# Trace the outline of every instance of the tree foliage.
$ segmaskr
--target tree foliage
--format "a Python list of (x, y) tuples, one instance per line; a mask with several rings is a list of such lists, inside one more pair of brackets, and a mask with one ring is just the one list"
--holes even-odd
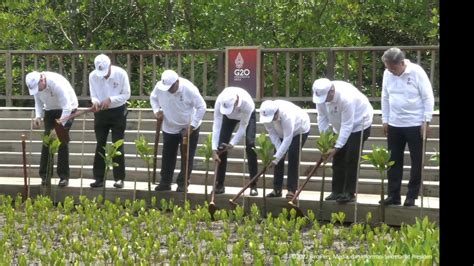
[(324, 47), (347, 46), (398, 45), (421, 45), (438, 44), (439, 10), (439, 2), (434, 0), (395, 1), (391, 0), (339, 0), (291, 1), (286, 0), (266, 1), (243, 0), (239, 1), (203, 0), (158, 0), (104, 1), (84, 0), (56, 1), (52, 0), (18, 1), (8, 0), (0, 3), (0, 49), (22, 49), (27, 50), (62, 49), (66, 50), (113, 49), (121, 50), (152, 49), (207, 49), (222, 48), (226, 46), (259, 45), (266, 47)]

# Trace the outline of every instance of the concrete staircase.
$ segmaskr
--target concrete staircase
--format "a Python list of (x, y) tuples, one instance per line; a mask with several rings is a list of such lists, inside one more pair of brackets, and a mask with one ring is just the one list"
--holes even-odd
[[(38, 177), (42, 130), (30, 130), (30, 124), (32, 109), (28, 108), (3, 108), (0, 112), (0, 177), (23, 177), (20, 134), (25, 134), (28, 138), (27, 143), (28, 163), (31, 164), (30, 171), (31, 177)], [(153, 146), (155, 130), (155, 120), (150, 109), (130, 109), (128, 119), (125, 141), (127, 180), (147, 181), (145, 163), (137, 156), (134, 141), (140, 135), (144, 135)], [(71, 131), (70, 156), (71, 178), (80, 178), (82, 168), (82, 178), (92, 178), (92, 167), (95, 145), (95, 136), (93, 130), (93, 115), (89, 114), (76, 118)], [(424, 177), (424, 196), (439, 197), (439, 167), (429, 160), (430, 156), (434, 154), (435, 149), (439, 151), (439, 119), (437, 114), (432, 122), (426, 146)], [(312, 125), (310, 135), (304, 146), (301, 156), (300, 180), (304, 180), (307, 173), (320, 157), (320, 152), (314, 147), (319, 134), (317, 127), (315, 109), (309, 110)], [(247, 168), (244, 162), (244, 151), (243, 140), (229, 154), (229, 160), (225, 186), (242, 186), (242, 171), (248, 177)], [(380, 190), (380, 180), (378, 172), (369, 164), (362, 161), (360, 173), (359, 193), (370, 194), (378, 194)], [(373, 145), (386, 146), (386, 139), (383, 135), (381, 121), (380, 112), (377, 112), (374, 118), (370, 139), (364, 144), (363, 154), (370, 153)], [(203, 157), (196, 156), (191, 180), (192, 184), (204, 185), (204, 178), (205, 166)], [(208, 109), (201, 127), (198, 148), (212, 131), (212, 109)], [(410, 168), (410, 159), (408, 150), (405, 150), (405, 158), (404, 177), (402, 189), (402, 194), (406, 192), (406, 185), (408, 181)], [(308, 190), (318, 191), (321, 185), (321, 171), (318, 171), (317, 175), (311, 179), (306, 188)], [(326, 192), (331, 190), (331, 162), (326, 169)], [(158, 181), (161, 165), (161, 153), (162, 143), (159, 143), (157, 175)], [(267, 188), (271, 188), (273, 175), (271, 170), (267, 175)], [(258, 123), (257, 128), (257, 133), (266, 132), (262, 124)], [(176, 174), (180, 168), (180, 158), (177, 159)], [(139, 112), (141, 112), (141, 120), (139, 124), (138, 120)], [(84, 123), (85, 130), (81, 131)], [(212, 164), (210, 174), (212, 178)]]

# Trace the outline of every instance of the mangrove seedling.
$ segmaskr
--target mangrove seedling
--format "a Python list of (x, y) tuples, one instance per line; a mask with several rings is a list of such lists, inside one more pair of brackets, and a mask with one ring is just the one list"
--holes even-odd
[(115, 142), (111, 144), (107, 143), (104, 147), (104, 153), (106, 154), (99, 153), (99, 154), (104, 160), (105, 167), (104, 178), (104, 184), (102, 194), (102, 196), (105, 202), (106, 196), (106, 187), (105, 183), (107, 179), (108, 173), (110, 169), (111, 168), (119, 166), (119, 164), (113, 161), (114, 158), (123, 154), (118, 150), (124, 143), (124, 139), (120, 139)]
[(47, 163), (46, 180), (45, 180), (48, 190), (48, 194), (52, 193), (51, 192), (51, 179), (53, 175), (54, 161), (54, 156), (58, 151), (61, 144), (61, 141), (57, 137), (54, 131), (51, 131), (49, 135), (45, 134), (42, 139), (43, 144), (47, 149), (48, 147), (48, 159)]
[(206, 140), (202, 145), (197, 151), (197, 155), (204, 157), (204, 161), (206, 169), (205, 172), (205, 199), (207, 202), (208, 198), (208, 187), (207, 189), (208, 181), (208, 175), (210, 167), (210, 160), (212, 157), (212, 134), (209, 134)]
[(385, 220), (385, 205), (383, 204), (384, 196), (384, 181), (388, 170), (393, 166), (395, 162), (390, 160), (390, 151), (389, 151), (383, 147), (379, 146), (372, 145), (372, 152), (363, 156), (362, 155), (362, 159), (371, 163), (376, 169), (379, 173), (381, 178), (381, 195), (380, 193), (381, 201), (381, 221), (384, 222)]
[[(137, 151), (140, 157), (145, 163), (147, 168), (148, 186), (148, 198), (150, 205), (151, 203), (151, 182), (152, 182), (151, 178), (152, 178), (150, 169), (153, 165), (154, 161), (153, 154), (153, 149), (149, 144), (148, 140), (142, 135), (139, 137), (140, 138), (135, 140), (135, 143)], [(133, 199), (135, 200), (136, 196), (136, 194), (135, 196), (136, 190), (134, 190), (134, 195)]]
[[(269, 138), (265, 133), (261, 133), (256, 139), (256, 141), (257, 147), (253, 147), (253, 148), (257, 155), (261, 160), (263, 164), (264, 167), (266, 167), (276, 158), (273, 156), (274, 146)], [(263, 213), (265, 216), (267, 212), (266, 203), (266, 190), (265, 173), (264, 171), (262, 176), (263, 186)]]
[(320, 219), (323, 219), (323, 203), (325, 187), (325, 176), (327, 160), (329, 155), (331, 151), (334, 147), (338, 137), (338, 134), (334, 134), (332, 131), (328, 130), (327, 131), (321, 132), (319, 138), (316, 143), (316, 148), (321, 151), (321, 155), (323, 158), (327, 158), (323, 161), (322, 170), (322, 178), (319, 207), (320, 209)]

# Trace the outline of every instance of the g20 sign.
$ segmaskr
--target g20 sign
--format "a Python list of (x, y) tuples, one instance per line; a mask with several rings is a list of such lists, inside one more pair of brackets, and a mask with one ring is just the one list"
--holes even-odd
[(231, 86), (241, 87), (249, 92), (252, 97), (258, 99), (261, 97), (260, 92), (260, 47), (257, 46), (253, 47), (227, 47), (226, 50), (226, 76), (225, 74), (226, 87)]

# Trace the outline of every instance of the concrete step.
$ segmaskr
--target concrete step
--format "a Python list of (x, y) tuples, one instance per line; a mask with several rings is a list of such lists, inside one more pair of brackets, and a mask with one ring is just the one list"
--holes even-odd
[[(334, 201), (327, 201), (319, 202), (320, 192), (314, 191), (302, 191), (297, 203), (304, 214), (310, 209), (317, 215), (323, 215), (317, 219), (329, 221), (332, 213), (344, 212), (346, 216), (346, 222), (364, 222), (368, 212), (372, 213), (372, 222), (380, 222), (380, 214), (379, 195), (359, 193), (357, 199), (357, 205), (353, 203), (341, 204)], [(390, 225), (399, 226), (403, 223), (414, 223), (416, 217), (428, 216), (431, 221), (439, 222), (439, 197), (419, 197), (415, 202), (416, 206), (412, 207), (396, 206), (386, 206), (385, 222)], [(113, 201), (119, 197), (122, 202), (126, 200), (143, 199), (148, 200), (149, 196), (156, 197), (157, 201), (173, 199), (174, 203), (182, 206), (184, 202), (184, 193), (175, 191), (177, 185), (172, 185), (172, 191), (163, 192), (147, 191), (147, 183), (141, 182), (126, 181), (123, 189), (112, 188), (113, 181), (108, 181), (106, 185), (106, 199)], [(68, 187), (62, 188), (52, 185), (51, 189), (53, 201), (63, 201), (66, 196), (70, 196), (79, 203), (79, 196), (83, 195), (91, 199), (102, 194), (102, 188), (93, 189), (88, 186), (93, 180), (83, 178), (81, 187), (81, 180), (71, 180)], [(186, 196), (193, 209), (196, 204), (203, 206), (205, 201), (209, 202), (212, 186), (207, 186), (209, 195), (203, 194), (205, 186), (191, 184)], [(0, 186), (0, 193), (14, 197), (19, 193), (23, 192), (23, 178), (0, 177), (0, 183), (5, 185)], [(258, 189), (259, 195), (255, 197), (248, 196), (248, 191), (236, 202), (244, 207), (246, 213), (250, 213), (250, 207), (254, 204), (263, 212), (263, 189)], [(226, 194), (216, 195), (215, 200), (216, 207), (223, 209), (230, 209), (229, 200), (240, 191), (241, 187), (226, 186)], [(266, 198), (266, 211), (270, 212), (275, 216), (279, 214), (283, 208), (289, 208), (288, 199), (283, 198)], [(40, 194), (42, 190), (39, 179), (31, 179), (30, 191), (29, 195), (33, 198)], [(53, 179), (53, 184), (57, 183), (58, 179)], [(423, 198), (423, 208), (419, 207)], [(328, 196), (330, 192), (325, 192), (324, 197)], [(288, 192), (283, 189), (283, 196)], [(402, 202), (406, 199), (402, 195)], [(271, 192), (266, 189), (266, 193)]]
[[(31, 107), (0, 107), (0, 118), (30, 118), (32, 115), (32, 111), (35, 109)], [(129, 108), (128, 118), (135, 119), (139, 116), (144, 119), (149, 119), (153, 120), (155, 118), (150, 108)], [(313, 109), (304, 109), (308, 112), (311, 122), (317, 122), (317, 114), (316, 109), (312, 108)], [(381, 124), (381, 110), (374, 110), (373, 124)], [(204, 116), (204, 120), (213, 120), (213, 109), (208, 108)], [(439, 125), (439, 112), (435, 110), (431, 123), (433, 125)], [(80, 117), (88, 117), (92, 118), (93, 114), (89, 113)], [(259, 112), (259, 109), (257, 109), (257, 117)], [(80, 110), (84, 109), (86, 108), (81, 107)]]
[[(3, 126), (0, 130), (8, 132), (9, 130), (30, 131), (30, 118), (22, 118), (12, 119), (0, 118), (0, 122)], [(142, 131), (148, 132), (153, 135), (157, 127), (154, 119), (141, 119), (139, 124), (137, 119), (127, 119), (127, 131), (131, 131), (135, 132), (139, 129)], [(382, 124), (373, 124), (371, 130), (371, 137), (384, 137), (383, 132)], [(204, 120), (199, 130), (202, 132), (212, 132), (213, 120)], [(439, 125), (431, 125), (428, 134), (428, 138), (439, 138)], [(72, 134), (75, 131), (82, 132), (83, 123), (83, 119), (76, 119), (72, 126), (71, 130)], [(84, 128), (93, 132), (94, 127), (93, 118), (87, 118), (85, 122)], [(318, 123), (311, 123), (310, 135), (319, 135)], [(266, 132), (263, 124), (257, 122), (257, 134)], [(37, 131), (42, 133), (42, 129)], [(35, 129), (34, 132), (37, 132)]]
[[(361, 173), (359, 180), (359, 192), (367, 194), (380, 194), (381, 180), (377, 179), (365, 178)], [(241, 172), (227, 172), (226, 176), (225, 185), (233, 187), (242, 187), (248, 182), (249, 178), (248, 173), (243, 177)], [(145, 168), (141, 167), (136, 169), (133, 167), (126, 167), (127, 175), (126, 180), (129, 181), (148, 182), (148, 177)], [(23, 176), (22, 165), (11, 164), (8, 168), (8, 166), (0, 164), (0, 176), (9, 176), (13, 178), (19, 178)], [(424, 196), (439, 197), (439, 181), (430, 181), (424, 178)], [(317, 175), (312, 177), (305, 187), (306, 191), (321, 191), (322, 177), (319, 170)], [(194, 170), (191, 176), (190, 183), (195, 184), (202, 185), (206, 184), (205, 177), (205, 171), (201, 170)], [(78, 179), (81, 175), (81, 167), (76, 165), (71, 165), (71, 179)], [(266, 188), (273, 189), (273, 173), (271, 171), (265, 175), (266, 184)], [(331, 191), (331, 187), (332, 177), (327, 169), (325, 181), (325, 191)], [(82, 174), (83, 178), (92, 178), (92, 167), (88, 165), (82, 169)], [(29, 175), (33, 178), (38, 178), (38, 165), (33, 164), (29, 171)], [(207, 184), (211, 187), (214, 173), (211, 169), (208, 173), (208, 179)], [(408, 180), (403, 180), (401, 193), (406, 195)], [(299, 183), (301, 186), (307, 177), (301, 175), (299, 179)], [(258, 182), (258, 187), (263, 188), (263, 180), (261, 176)], [(180, 168), (176, 168), (173, 180), (175, 182)], [(160, 182), (160, 170), (158, 167), (157, 172), (157, 182)], [(107, 180), (114, 180), (111, 172)], [(384, 180), (385, 191), (387, 191), (387, 180)], [(284, 178), (284, 184), (286, 184), (286, 175)], [(53, 177), (58, 178), (55, 172)]]

